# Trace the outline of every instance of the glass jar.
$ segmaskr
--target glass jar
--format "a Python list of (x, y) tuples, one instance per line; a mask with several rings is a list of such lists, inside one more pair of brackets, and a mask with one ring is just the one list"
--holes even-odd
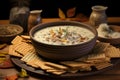
[(92, 10), (89, 20), (90, 25), (95, 26), (93, 27), (99, 26), (99, 24), (103, 23), (107, 23), (107, 20), (106, 9), (109, 8), (104, 6), (98, 5), (94, 6), (92, 6)]
[(17, 6), (12, 8), (11, 7), (9, 19), (10, 20), (10, 24), (16, 24), (21, 26), (22, 28), (23, 26), (24, 31), (22, 32), (26, 33), (27, 31), (27, 26), (29, 25), (27, 25), (29, 13), (30, 9), (29, 11), (29, 7), (23, 6)]
[(42, 10), (34, 10), (30, 11), (30, 12), (28, 20), (28, 34), (31, 29), (32, 28), (36, 25), (42, 22), (41, 18), (41, 14)]

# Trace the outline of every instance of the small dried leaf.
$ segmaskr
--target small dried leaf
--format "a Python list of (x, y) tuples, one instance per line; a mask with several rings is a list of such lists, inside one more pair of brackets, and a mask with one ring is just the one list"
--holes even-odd
[(69, 18), (74, 16), (76, 11), (76, 7), (75, 7), (68, 9), (66, 13), (67, 14), (67, 18), (68, 16)]
[(27, 71), (26, 70), (22, 68), (20, 73), (19, 74), (20, 77), (28, 77)]
[(59, 16), (61, 19), (65, 19), (66, 17), (63, 11), (59, 8), (58, 7), (58, 12)]

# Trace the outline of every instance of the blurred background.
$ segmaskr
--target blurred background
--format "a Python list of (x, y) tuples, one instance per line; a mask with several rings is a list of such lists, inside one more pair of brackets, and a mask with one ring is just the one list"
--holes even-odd
[[(42, 14), (40, 15), (44, 18), (53, 18), (51, 17), (55, 18), (59, 17), (58, 14), (58, 8), (61, 8), (64, 12), (65, 14), (67, 9), (68, 10), (69, 8), (76, 7), (76, 14), (79, 13), (81, 13), (89, 17), (90, 14), (92, 10), (91, 9), (92, 6), (97, 5), (101, 5), (108, 6), (108, 9), (106, 10), (106, 14), (111, 17), (112, 15), (112, 17), (116, 16), (114, 17), (118, 16), (116, 17), (120, 16), (120, 12), (119, 9), (120, 5), (117, 3), (119, 3), (118, 1), (120, 0), (30, 0), (30, 4), (29, 6), (30, 10), (41, 9), (43, 10)], [(9, 19), (9, 16), (10, 10), (12, 7), (11, 0), (1, 0), (0, 3), (0, 19)]]

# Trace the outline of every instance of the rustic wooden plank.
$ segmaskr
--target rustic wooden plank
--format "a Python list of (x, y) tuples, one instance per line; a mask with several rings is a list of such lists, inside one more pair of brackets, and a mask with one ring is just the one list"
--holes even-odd
[[(118, 24), (119, 23), (120, 25), (120, 17), (108, 17), (108, 23), (113, 23)], [(42, 21), (43, 23), (56, 21), (60, 21), (62, 19), (58, 18), (43, 18)], [(0, 20), (0, 24), (8, 24), (9, 22), (9, 20)], [(65, 20), (75, 20), (75, 18), (68, 18)]]

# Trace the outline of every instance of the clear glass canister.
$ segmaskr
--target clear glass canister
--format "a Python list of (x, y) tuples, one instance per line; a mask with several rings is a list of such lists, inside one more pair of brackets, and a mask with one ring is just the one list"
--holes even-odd
[(9, 19), (10, 20), (10, 24), (16, 24), (21, 26), (22, 28), (23, 26), (24, 32), (25, 34), (27, 31), (27, 26), (29, 25), (27, 25), (29, 14), (29, 7), (24, 6), (20, 7), (22, 6), (17, 6), (12, 8), (11, 7)]
[(93, 27), (99, 26), (99, 24), (103, 23), (107, 23), (107, 20), (106, 9), (109, 7), (98, 5), (94, 6), (92, 6), (92, 11), (90, 15), (89, 21), (90, 25), (95, 26)]

